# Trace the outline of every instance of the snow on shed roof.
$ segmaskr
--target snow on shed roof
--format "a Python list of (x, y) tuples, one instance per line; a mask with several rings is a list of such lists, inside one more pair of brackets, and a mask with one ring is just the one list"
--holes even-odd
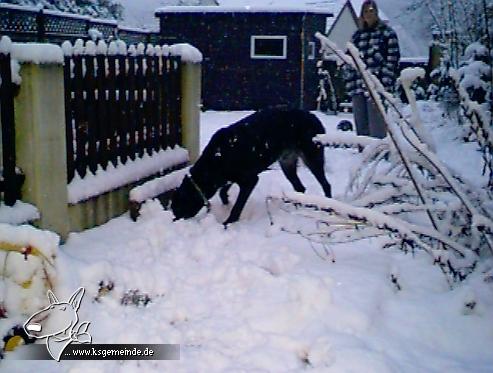
[[(332, 17), (332, 24), (336, 20), (338, 15), (348, 1), (351, 3), (357, 16), (364, 0), (308, 0), (303, 1), (297, 0), (270, 0), (269, 5), (265, 5), (265, 0), (221, 0), (219, 6), (209, 5), (211, 6), (166, 6), (155, 9), (155, 15), (170, 13), (256, 13), (306, 13), (325, 14)], [(380, 18), (388, 21), (388, 17), (380, 10)], [(328, 20), (329, 30), (331, 26), (330, 20)]]
[(329, 9), (325, 8), (314, 7), (292, 6), (288, 5), (280, 6), (268, 6), (246, 5), (244, 6), (167, 6), (156, 9), (155, 14), (157, 16), (168, 13), (307, 13), (326, 14), (328, 15), (333, 13)]

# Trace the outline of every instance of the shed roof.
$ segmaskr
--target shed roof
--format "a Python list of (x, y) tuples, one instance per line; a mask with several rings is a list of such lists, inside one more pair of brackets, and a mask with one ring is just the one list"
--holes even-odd
[(158, 16), (162, 14), (177, 13), (309, 13), (318, 14), (333, 15), (330, 9), (321, 7), (293, 6), (288, 5), (276, 6), (244, 5), (246, 6), (168, 6), (157, 8), (154, 15)]
[[(166, 6), (155, 9), (155, 15), (174, 13), (306, 13), (323, 14), (333, 17), (332, 23), (334, 22), (346, 3), (350, 2), (357, 16), (364, 0), (270, 0), (267, 6), (265, 0), (218, 0), (220, 5), (198, 6)], [(380, 9), (380, 18), (383, 20), (388, 20), (388, 18)]]

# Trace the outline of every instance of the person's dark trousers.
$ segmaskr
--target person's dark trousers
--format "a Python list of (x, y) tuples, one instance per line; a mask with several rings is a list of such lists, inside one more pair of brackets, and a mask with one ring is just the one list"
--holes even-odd
[(386, 127), (384, 119), (371, 99), (366, 97), (364, 94), (357, 94), (352, 96), (352, 106), (357, 135), (363, 135), (378, 138), (384, 138), (386, 135)]

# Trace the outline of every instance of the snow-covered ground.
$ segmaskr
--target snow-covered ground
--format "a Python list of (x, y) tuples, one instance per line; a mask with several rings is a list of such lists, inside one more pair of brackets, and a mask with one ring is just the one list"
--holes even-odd
[[(80, 233), (74, 233), (58, 251), (58, 285), (55, 291), (59, 299), (66, 299), (80, 286), (87, 288), (78, 317), (91, 322), (89, 329), (93, 343), (177, 343), (181, 345), (181, 361), (15, 361), (16, 352), (10, 353), (0, 364), (1, 371), (30, 372), (133, 372), (297, 372), (306, 370), (322, 372), (493, 372), (493, 284), (479, 271), (454, 290), (449, 290), (445, 278), (425, 254), (407, 255), (391, 249), (382, 250), (375, 239), (330, 247), (330, 259), (323, 260), (305, 239), (270, 226), (266, 206), (266, 197), (293, 191), (276, 164), (271, 170), (263, 173), (238, 222), (225, 230), (220, 223), (227, 217), (230, 207), (222, 205), (217, 196), (212, 199), (211, 214), (203, 212), (191, 220), (172, 222), (173, 216), (155, 201), (146, 204), (138, 221), (134, 222), (125, 214), (99, 227)], [(421, 105), (425, 121), (439, 147), (439, 155), (468, 179), (478, 184), (481, 160), (473, 144), (459, 145), (453, 140), (459, 133), (448, 127), (433, 106)], [(349, 170), (357, 164), (361, 156), (356, 150), (326, 149), (326, 173), (337, 198), (342, 198)], [(202, 115), (201, 140), (203, 147), (215, 130), (248, 114), (244, 112), (206, 112)], [(146, 307), (121, 304), (122, 295), (129, 290), (137, 290), (153, 299)], [(302, 166), (299, 175), (307, 187), (307, 193), (322, 195), (321, 189), (311, 174)], [(100, 281), (113, 282), (116, 288), (95, 302)], [(329, 132), (336, 131), (335, 126), (341, 118), (317, 113)], [(397, 272), (402, 291), (397, 291), (389, 276)], [(464, 305), (473, 296), (478, 306), (472, 312)], [(290, 219), (274, 208), (273, 219)], [(233, 198), (238, 189), (232, 188)]]

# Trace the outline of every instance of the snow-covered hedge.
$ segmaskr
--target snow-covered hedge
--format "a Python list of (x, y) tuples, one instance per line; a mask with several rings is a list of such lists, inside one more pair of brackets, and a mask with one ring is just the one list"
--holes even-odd
[[(356, 48), (349, 42), (347, 47), (349, 54), (345, 54), (333, 43), (321, 34), (317, 34), (324, 48), (332, 50), (346, 63), (357, 69), (361, 75), (371, 98), (375, 103), (386, 123), (388, 136), (384, 139), (362, 144), (362, 140), (348, 139), (337, 135), (333, 138), (326, 136), (317, 140), (329, 146), (365, 145), (360, 166), (352, 172), (345, 195), (345, 203), (329, 199), (311, 199), (304, 196), (290, 195), (280, 201), (290, 213), (295, 212), (302, 219), (311, 219), (316, 223), (312, 232), (302, 232), (295, 228), (290, 231), (303, 235), (310, 240), (326, 245), (376, 237), (385, 238), (385, 247), (394, 246), (408, 252), (419, 248), (429, 254), (433, 261), (451, 281), (462, 281), (478, 267), (483, 256), (493, 255), (492, 213), (488, 203), (491, 199), (489, 191), (480, 189), (467, 183), (455, 174), (433, 151), (434, 145), (426, 139), (430, 138), (423, 130), (413, 97), (410, 101), (413, 115), (404, 115), (396, 99), (386, 91), (378, 79), (366, 69)], [(417, 75), (418, 71), (408, 70), (400, 79), (409, 88), (411, 82)], [(385, 101), (388, 111), (383, 107)]]

